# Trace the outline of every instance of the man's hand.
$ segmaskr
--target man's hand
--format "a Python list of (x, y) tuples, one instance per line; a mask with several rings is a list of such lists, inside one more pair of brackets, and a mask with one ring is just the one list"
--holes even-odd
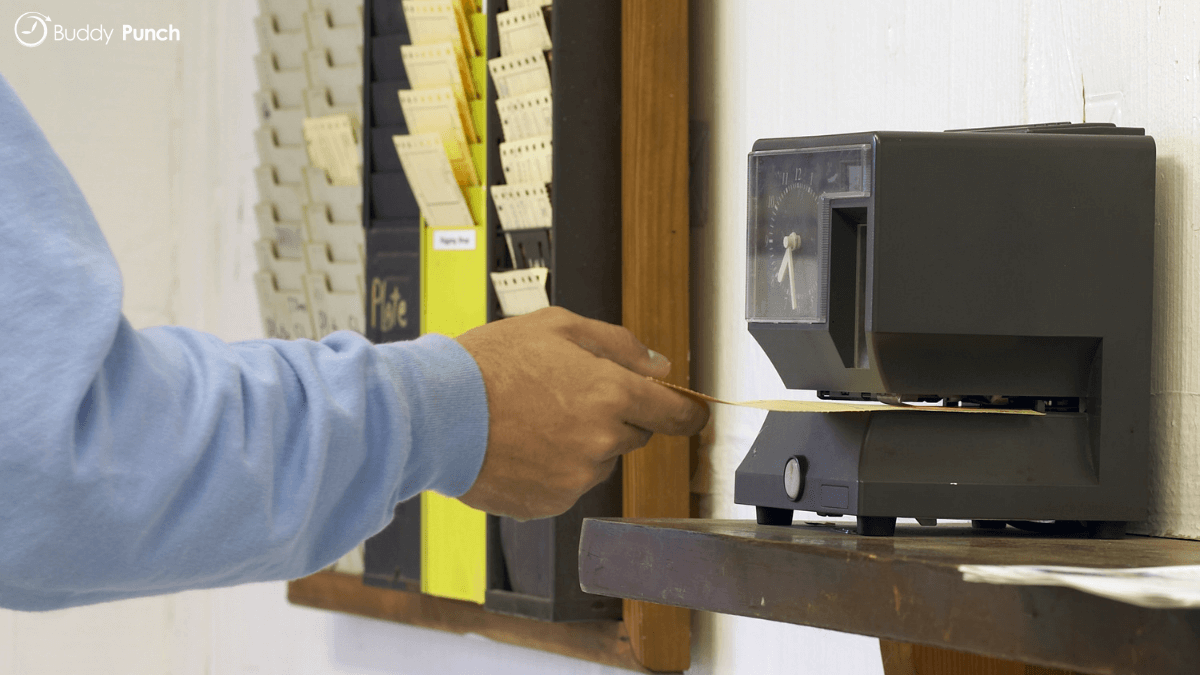
[(549, 308), (521, 317), (491, 323), (462, 334), (457, 341), (474, 357), (483, 375), (489, 409), (488, 445), (482, 469), (473, 487), (461, 499), (464, 503), (491, 513), (526, 519), (557, 515), (569, 509), (582, 494), (609, 476), (620, 455), (644, 446), (654, 432), (687, 436), (698, 433), (709, 419), (705, 405), (648, 380), (646, 376), (664, 378), (670, 371), (668, 359), (649, 350), (625, 328), (583, 318), (560, 308)]

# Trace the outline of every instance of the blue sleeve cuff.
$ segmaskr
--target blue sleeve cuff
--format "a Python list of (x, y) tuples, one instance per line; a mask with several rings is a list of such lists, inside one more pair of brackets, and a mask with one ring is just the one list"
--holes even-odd
[(470, 489), (479, 473), (485, 456), (488, 434), (488, 406), (482, 375), (473, 357), (455, 340), (439, 335), (428, 335), (412, 342), (381, 344), (376, 347), (392, 374), (399, 398), (409, 402), (412, 428), (412, 443), (397, 495), (397, 501), (403, 501), (422, 491), (431, 489), (451, 497), (458, 497)]

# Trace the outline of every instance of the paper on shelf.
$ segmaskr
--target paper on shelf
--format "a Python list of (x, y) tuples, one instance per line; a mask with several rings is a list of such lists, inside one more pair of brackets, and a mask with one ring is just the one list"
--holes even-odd
[(1136, 606), (1161, 609), (1200, 608), (1200, 565), (1169, 566), (1142, 568), (1098, 568), (1046, 566), (960, 565), (964, 580), (970, 582), (1012, 585), (1062, 586)]

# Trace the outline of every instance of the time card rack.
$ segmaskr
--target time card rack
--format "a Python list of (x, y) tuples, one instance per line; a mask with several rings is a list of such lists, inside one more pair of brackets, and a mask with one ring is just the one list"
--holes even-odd
[[(621, 60), (620, 3), (533, 0), (489, 2), (486, 14), (470, 0), (366, 0), (364, 7), (363, 165), (362, 200), (366, 230), (366, 335), (377, 342), (409, 339), (430, 331), (454, 336), (483, 323), (558, 305), (590, 318), (621, 322)], [(457, 502), (430, 493), (397, 507), (394, 523), (366, 544), (365, 583), (476, 602), (493, 611), (552, 621), (621, 619), (621, 601), (583, 594), (578, 583), (578, 542), (582, 518), (621, 515), (621, 476), (619, 470), (563, 516), (521, 523), (472, 511)]]
[(361, 3), (328, 0), (259, 0), (260, 13), (256, 20), (259, 48), (255, 61), (260, 87), (254, 98), (261, 122), (255, 134), (260, 163), (256, 171), (260, 200), (256, 207), (259, 237), (255, 245), (259, 268), (255, 278), (264, 330), (268, 337), (318, 339), (343, 328), (364, 333), (363, 243), (360, 209), (358, 126), (360, 118), (362, 71), (362, 34)]

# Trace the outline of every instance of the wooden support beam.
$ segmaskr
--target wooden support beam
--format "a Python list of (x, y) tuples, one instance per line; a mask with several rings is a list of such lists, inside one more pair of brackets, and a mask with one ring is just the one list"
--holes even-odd
[[(689, 99), (688, 8), (687, 0), (624, 0), (622, 7), (622, 112), (623, 322), (648, 346), (666, 355), (674, 365), (669, 381), (687, 387), (689, 379), (688, 103)], [(647, 446), (624, 459), (624, 517), (687, 517), (689, 513), (689, 440), (657, 436)], [(646, 668), (656, 671), (683, 671), (690, 666), (690, 612), (685, 609), (627, 600), (624, 615), (634, 654)]]

